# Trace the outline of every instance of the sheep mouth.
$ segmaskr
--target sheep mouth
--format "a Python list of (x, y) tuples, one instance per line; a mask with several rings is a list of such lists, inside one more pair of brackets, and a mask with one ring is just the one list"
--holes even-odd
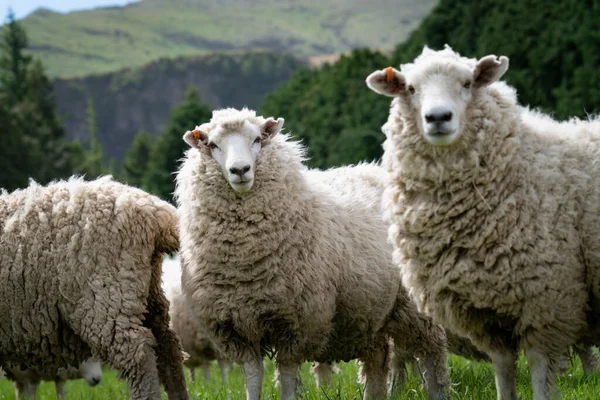
[(439, 130), (434, 130), (430, 132), (428, 132), (428, 136), (437, 137), (450, 136), (454, 134), (454, 132), (453, 131)]
[(252, 188), (254, 180), (252, 179), (244, 179), (246, 180), (241, 180), (234, 182), (230, 182), (230, 185), (235, 192), (241, 193), (249, 191)]
[(435, 146), (446, 146), (450, 145), (455, 141), (457, 136), (455, 131), (439, 130), (434, 130), (430, 132), (427, 132), (424, 136), (426, 141)]

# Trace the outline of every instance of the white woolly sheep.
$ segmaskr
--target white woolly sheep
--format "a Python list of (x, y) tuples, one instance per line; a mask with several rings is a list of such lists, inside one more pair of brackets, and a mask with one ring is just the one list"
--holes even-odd
[(384, 166), (389, 173), (384, 198), (386, 218), (391, 222), (390, 239), (395, 245), (394, 259), (402, 268), (403, 283), (420, 309), (456, 333), (469, 336), (478, 347), (490, 355), (494, 365), (499, 399), (516, 399), (515, 364), (518, 348), (524, 348), (529, 363), (535, 400), (547, 399), (555, 394), (555, 380), (569, 347), (579, 341), (589, 346), (597, 337), (597, 318), (600, 307), (600, 176), (600, 120), (560, 122), (517, 105), (515, 90), (499, 80), (508, 68), (508, 58), (489, 55), (479, 60), (463, 58), (448, 47), (438, 52), (426, 48), (413, 63), (402, 65), (401, 72), (391, 68), (371, 73), (366, 84), (377, 92), (394, 98), (389, 118), (383, 129), (387, 137), (384, 147)]
[(430, 398), (442, 398), (449, 384), (446, 367), (447, 356), (444, 330), (415, 309), (401, 285), (399, 269), (393, 265), (386, 224), (381, 216), (382, 168), (368, 164), (325, 171), (310, 171), (303, 165), (304, 148), (280, 133), (284, 120), (256, 116), (253, 110), (214, 110), (211, 121), (185, 133), (184, 140), (193, 148), (187, 151), (177, 178), (176, 195), (180, 220), (181, 254), (183, 259), (182, 288), (195, 315), (219, 349), (231, 360), (245, 364), (247, 400), (259, 400), (263, 375), (263, 355), (274, 353), (281, 380), (281, 399), (290, 399), (295, 396), (297, 367), (304, 361), (331, 362), (358, 358), (363, 361), (362, 372), (366, 377), (365, 398), (384, 397), (386, 392), (388, 335), (392, 336), (399, 346), (413, 349), (423, 357)]
[(229, 361), (223, 357), (206, 335), (200, 328), (198, 322), (191, 313), (185, 302), (185, 298), (181, 290), (181, 273), (180, 258), (177, 256), (172, 258), (165, 258), (163, 262), (163, 287), (170, 304), (169, 312), (170, 316), (171, 328), (176, 332), (180, 339), (183, 350), (190, 355), (188, 359), (184, 361), (184, 365), (189, 368), (192, 382), (195, 382), (195, 369), (199, 367), (202, 368), (205, 382), (209, 383), (211, 380), (210, 367), (210, 361), (216, 360), (221, 371), (222, 383), (228, 382), (228, 369), (231, 367)]
[(65, 368), (61, 368), (51, 373), (46, 373), (36, 368), (31, 368), (24, 370), (17, 368), (9, 368), (6, 373), (8, 378), (14, 382), (16, 393), (16, 399), (27, 398), (34, 398), (38, 387), (41, 381), (54, 381), (58, 399), (62, 400), (66, 399), (64, 388), (64, 384), (66, 380), (85, 379), (89, 386), (95, 386), (102, 380), (102, 368), (101, 363), (92, 359), (89, 359), (80, 364), (79, 368), (75, 368), (71, 366)]
[(42, 365), (48, 371), (71, 365), (78, 365), (90, 357), (104, 361), (127, 378), (132, 399), (160, 399), (159, 381), (164, 385), (170, 399), (187, 399), (180, 344), (176, 335), (169, 327), (168, 304), (161, 287), (161, 266), (164, 252), (175, 252), (178, 248), (177, 217), (175, 207), (138, 189), (115, 182), (108, 177), (89, 182), (74, 178), (42, 186), (32, 183), (28, 188), (0, 195), (0, 322), (0, 362), (4, 367), (33, 368)]

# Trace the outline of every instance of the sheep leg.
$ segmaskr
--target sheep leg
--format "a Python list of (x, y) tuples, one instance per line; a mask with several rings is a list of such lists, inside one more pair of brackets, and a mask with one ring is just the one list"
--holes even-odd
[(146, 347), (143, 352), (144, 354), (138, 362), (134, 365), (127, 367), (116, 365), (113, 366), (119, 370), (121, 375), (126, 377), (130, 394), (132, 400), (152, 399), (158, 400), (161, 398), (158, 374), (156, 363), (156, 357), (149, 345), (142, 345), (142, 347)]
[(191, 367), (189, 368), (190, 372), (190, 377), (191, 383), (195, 385), (195, 377), (196, 373), (195, 372), (195, 368), (193, 367)]
[(208, 363), (204, 363), (203, 362), (202, 367), (204, 378), (204, 380), (206, 384), (209, 384), (211, 381), (210, 364)]
[(574, 345), (573, 348), (578, 355), (581, 361), (583, 370), (586, 375), (590, 375), (598, 372), (599, 368), (599, 364), (597, 356), (594, 351), (592, 346), (578, 345)]
[(28, 381), (24, 382), (14, 382), (15, 390), (15, 399), (17, 400), (36, 399), (37, 389), (38, 384), (31, 382)]
[(393, 354), (389, 376), (388, 380), (389, 396), (392, 397), (396, 393), (397, 389), (405, 384), (407, 377), (407, 373), (406, 364), (409, 360), (414, 359), (408, 352), (402, 351), (395, 346), (394, 347)]
[(423, 370), (423, 376), (428, 392), (428, 399), (447, 399), (450, 395), (450, 381), (447, 368), (447, 360), (448, 356), (446, 332), (440, 325), (434, 324), (431, 318), (426, 316), (418, 311), (415, 304), (411, 300), (404, 289), (400, 286), (392, 317), (386, 329), (394, 341), (395, 352), (404, 352), (412, 356), (416, 355), (419, 359), (419, 364)]
[(186, 388), (185, 376), (183, 366), (183, 358), (182, 349), (179, 338), (176, 334), (169, 326), (170, 321), (169, 312), (169, 303), (162, 289), (161, 282), (162, 277), (161, 274), (163, 255), (159, 253), (153, 255), (151, 263), (152, 267), (152, 271), (147, 309), (149, 311), (144, 321), (144, 325), (151, 329), (152, 333), (156, 339), (155, 351), (158, 361), (157, 368), (160, 381), (163, 384), (169, 400), (188, 400), (189, 398)]
[(553, 370), (551, 359), (535, 348), (529, 348), (525, 351), (531, 374), (534, 400), (545, 400), (556, 397), (556, 392), (555, 383), (556, 377)]
[(428, 392), (428, 399), (433, 400), (441, 400), (449, 398), (449, 394), (446, 389), (446, 383), (449, 382), (449, 378), (447, 374), (447, 353), (443, 351), (443, 354), (435, 353), (429, 353), (421, 356), (419, 363), (423, 372), (423, 376)]
[(292, 400), (296, 398), (297, 384), (298, 364), (290, 364), (288, 365), (278, 365), (277, 368), (279, 371), (280, 376), (279, 378), (281, 390), (280, 400)]
[(64, 387), (65, 381), (62, 379), (55, 379), (55, 387), (58, 399), (60, 400), (64, 400), (66, 399)]
[(317, 388), (321, 388), (322, 386), (326, 386), (330, 383), (332, 375), (332, 368), (331, 364), (325, 363), (321, 363), (315, 362), (311, 369), (315, 375)]
[(386, 339), (383, 343), (372, 352), (359, 360), (363, 362), (360, 373), (364, 378), (364, 382), (365, 386), (364, 391), (364, 400), (385, 399), (387, 394), (386, 382), (387, 380), (389, 365), (389, 346)]
[(161, 400), (159, 379), (154, 348), (156, 341), (149, 329), (140, 325), (141, 316), (135, 315), (131, 316), (121, 314), (115, 319), (119, 322), (114, 325), (112, 334), (114, 339), (112, 342), (103, 341), (101, 336), (90, 334), (98, 329), (84, 327), (81, 337), (95, 353), (95, 357), (103, 359), (113, 368), (119, 370), (119, 378), (126, 378), (132, 400)]
[(261, 358), (255, 358), (248, 361), (244, 362), (243, 366), (246, 377), (246, 400), (260, 400), (262, 392), (262, 385), (264, 370), (263, 363)]
[(224, 384), (228, 383), (229, 379), (229, 374), (228, 376), (229, 370), (228, 361), (224, 359), (218, 359), (217, 361), (221, 372), (222, 384)]
[(517, 400), (516, 383), (516, 353), (512, 352), (492, 352), (490, 355), (495, 371), (495, 381), (497, 393), (497, 400)]

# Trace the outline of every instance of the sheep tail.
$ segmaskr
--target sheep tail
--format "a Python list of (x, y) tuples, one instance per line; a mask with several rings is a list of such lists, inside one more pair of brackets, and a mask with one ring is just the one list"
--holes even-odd
[(161, 208), (157, 214), (157, 221), (159, 225), (159, 234), (156, 240), (156, 250), (161, 253), (167, 253), (172, 255), (179, 250), (179, 240), (178, 219), (174, 207), (168, 205), (168, 207)]

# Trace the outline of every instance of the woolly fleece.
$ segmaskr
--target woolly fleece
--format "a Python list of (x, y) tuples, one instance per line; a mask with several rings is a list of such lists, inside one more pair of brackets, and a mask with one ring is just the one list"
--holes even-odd
[(177, 217), (173, 206), (140, 190), (113, 181), (106, 177), (90, 182), (75, 178), (42, 186), (32, 183), (28, 188), (0, 195), (0, 288), (0, 358), (3, 364), (26, 368), (42, 365), (47, 369), (78, 365), (91, 356), (106, 362), (127, 378), (132, 399), (160, 399), (159, 377), (171, 399), (187, 399), (179, 340), (169, 327), (168, 302), (160, 286), (162, 253), (176, 251), (178, 247)]
[[(398, 268), (393, 265), (390, 246), (387, 241), (387, 226), (381, 217), (382, 169), (376, 165), (366, 164), (327, 171), (309, 171), (304, 165), (304, 148), (286, 135), (279, 134), (264, 142), (257, 160), (254, 187), (242, 196), (231, 189), (206, 146), (188, 150), (177, 178), (176, 196), (181, 223), (181, 254), (183, 258), (182, 285), (190, 305), (212, 339), (228, 358), (238, 362), (260, 358), (275, 351), (278, 365), (300, 364), (304, 361), (330, 362), (360, 358), (370, 364), (385, 363), (388, 333), (402, 341), (401, 345), (412, 345), (421, 353), (436, 354), (436, 367), (431, 369), (439, 385), (448, 385), (444, 332), (416, 309), (401, 286)], [(213, 113), (212, 123), (235, 128), (247, 119), (257, 118), (260, 124), (265, 118), (254, 116), (254, 111), (229, 109)], [(387, 372), (383, 371), (375, 379), (385, 382)]]
[(210, 380), (210, 374), (209, 363), (214, 360), (218, 361), (221, 368), (223, 380), (226, 381), (228, 362), (210, 341), (202, 330), (198, 322), (191, 312), (186, 304), (184, 295), (181, 290), (181, 269), (179, 256), (173, 258), (165, 258), (163, 265), (163, 287), (170, 304), (169, 312), (171, 324), (171, 328), (176, 332), (180, 339), (183, 350), (190, 356), (184, 363), (190, 369), (192, 380), (195, 380), (195, 369), (201, 367), (204, 371), (206, 379)]
[[(600, 309), (600, 165), (600, 120), (556, 122), (549, 117), (519, 106), (516, 102), (516, 91), (503, 82), (474, 89), (458, 143), (447, 147), (433, 147), (422, 138), (408, 94), (402, 93), (393, 100), (389, 118), (383, 129), (387, 137), (383, 163), (389, 174), (384, 199), (387, 218), (391, 221), (390, 238), (395, 247), (394, 260), (401, 266), (404, 285), (421, 310), (449, 329), (470, 337), (479, 348), (487, 352), (515, 352), (517, 348), (535, 348), (550, 358), (550, 370), (556, 373), (567, 349), (597, 327), (597, 316)], [(411, 64), (403, 65), (401, 71), (447, 71), (456, 63), (476, 64), (447, 49), (437, 52), (427, 50)]]

